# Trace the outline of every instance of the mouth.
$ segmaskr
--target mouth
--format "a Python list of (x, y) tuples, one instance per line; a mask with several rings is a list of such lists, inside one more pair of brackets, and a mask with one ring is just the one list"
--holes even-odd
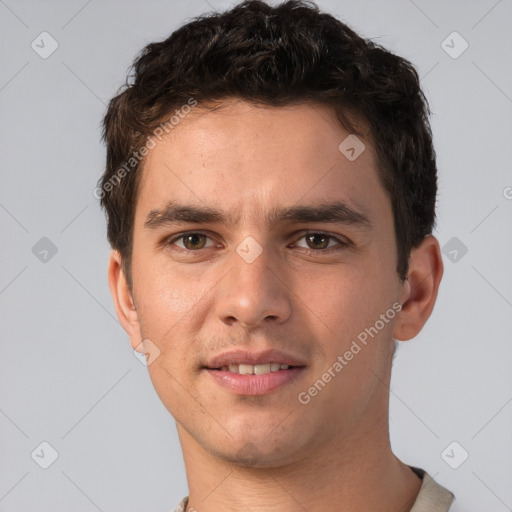
[(242, 349), (222, 353), (209, 360), (202, 368), (214, 381), (224, 389), (236, 395), (245, 395), (250, 396), (270, 394), (281, 389), (286, 385), (290, 384), (303, 375), (306, 368), (305, 360), (276, 349), (270, 349), (260, 352), (253, 352)]
[(222, 388), (236, 395), (253, 396), (268, 395), (272, 393), (276, 393), (292, 383), (305, 373), (305, 367), (293, 367), (281, 368), (277, 371), (259, 374), (255, 373), (237, 373), (221, 368), (217, 369), (205, 368), (204, 370), (213, 380), (217, 384)]
[(306, 366), (305, 360), (277, 349), (269, 349), (258, 352), (250, 351), (246, 349), (234, 349), (217, 355), (208, 360), (203, 364), (206, 369), (228, 371), (232, 373), (259, 375), (288, 369), (291, 367), (301, 367)]
[(256, 364), (232, 364), (226, 365), (216, 368), (205, 367), (206, 369), (243, 375), (264, 375), (279, 372), (283, 370), (288, 370), (296, 368), (304, 368), (304, 366), (297, 366), (276, 362), (270, 362), (272, 363)]

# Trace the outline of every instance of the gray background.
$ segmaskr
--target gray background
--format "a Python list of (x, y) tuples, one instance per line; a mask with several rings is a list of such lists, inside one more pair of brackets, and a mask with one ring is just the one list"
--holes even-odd
[[(0, 53), (1, 164), (0, 217), (2, 232), (0, 292), (1, 319), (0, 424), (0, 511), (170, 511), (188, 489), (174, 421), (155, 394), (146, 369), (133, 355), (128, 338), (116, 320), (106, 280), (107, 245), (104, 218), (92, 193), (105, 161), (99, 125), (107, 102), (118, 89), (135, 54), (148, 42), (163, 38), (193, 15), (232, 5), (224, 0), (164, 1), (48, 1), (0, 0)], [(498, 512), (512, 510), (512, 388), (511, 383), (512, 275), (510, 271), (512, 199), (511, 147), (512, 133), (511, 1), (319, 1), (317, 5), (347, 22), (351, 27), (412, 61), (417, 67), (434, 114), (432, 120), (440, 173), (437, 235), (444, 249), (445, 273), (434, 314), (417, 339), (401, 344), (396, 358), (391, 389), (391, 443), (403, 462), (422, 467), (459, 497), (455, 510)], [(53, 43), (41, 32), (47, 31), (59, 48), (45, 60), (31, 48), (32, 40), (47, 51)], [(46, 470), (39, 466), (52, 460), (45, 440), (59, 453), (56, 461)], [(465, 44), (454, 31), (470, 44), (468, 50), (454, 58)]]

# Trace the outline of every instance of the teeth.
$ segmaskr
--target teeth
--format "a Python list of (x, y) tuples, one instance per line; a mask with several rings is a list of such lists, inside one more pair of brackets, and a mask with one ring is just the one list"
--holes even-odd
[(239, 373), (242, 374), (252, 374), (256, 372), (254, 372), (255, 366), (251, 365), (241, 364), (239, 366)]
[(266, 374), (271, 372), (271, 368), (270, 363), (266, 364), (256, 365), (254, 367), (254, 374), (257, 375), (261, 375)]
[(242, 374), (249, 375), (253, 374), (258, 375), (262, 375), (267, 374), (272, 372), (276, 372), (282, 369), (288, 369), (290, 365), (278, 363), (267, 363), (265, 364), (252, 365), (250, 364), (231, 364), (220, 368), (221, 371), (229, 371), (233, 373), (237, 373)]

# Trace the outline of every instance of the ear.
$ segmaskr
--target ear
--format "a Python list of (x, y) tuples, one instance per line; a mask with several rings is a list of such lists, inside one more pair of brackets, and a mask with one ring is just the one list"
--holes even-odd
[(396, 340), (404, 341), (413, 338), (419, 333), (430, 316), (436, 300), (444, 268), (438, 241), (434, 236), (428, 235), (419, 246), (411, 251), (407, 281), (404, 282), (402, 301), (402, 309), (396, 317), (396, 322), (394, 327), (393, 336)]
[(108, 280), (110, 289), (118, 319), (130, 338), (132, 346), (135, 349), (142, 341), (141, 329), (135, 304), (122, 267), (122, 256), (118, 251), (112, 250), (109, 258), (108, 271)]

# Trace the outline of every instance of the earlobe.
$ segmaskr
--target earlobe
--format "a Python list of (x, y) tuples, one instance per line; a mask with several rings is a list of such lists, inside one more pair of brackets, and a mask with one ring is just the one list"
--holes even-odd
[(398, 340), (403, 341), (413, 338), (419, 333), (430, 316), (436, 300), (443, 272), (443, 264), (439, 244), (434, 236), (428, 235), (419, 246), (412, 250), (409, 262), (408, 278), (404, 285), (404, 292), (405, 300), (402, 304), (402, 309), (397, 317), (393, 333), (393, 337)]
[(118, 318), (122, 326), (130, 337), (131, 343), (134, 350), (142, 341), (142, 337), (138, 315), (131, 291), (126, 279), (122, 264), (122, 257), (118, 250), (112, 250), (109, 258), (108, 271), (108, 280), (111, 293)]

